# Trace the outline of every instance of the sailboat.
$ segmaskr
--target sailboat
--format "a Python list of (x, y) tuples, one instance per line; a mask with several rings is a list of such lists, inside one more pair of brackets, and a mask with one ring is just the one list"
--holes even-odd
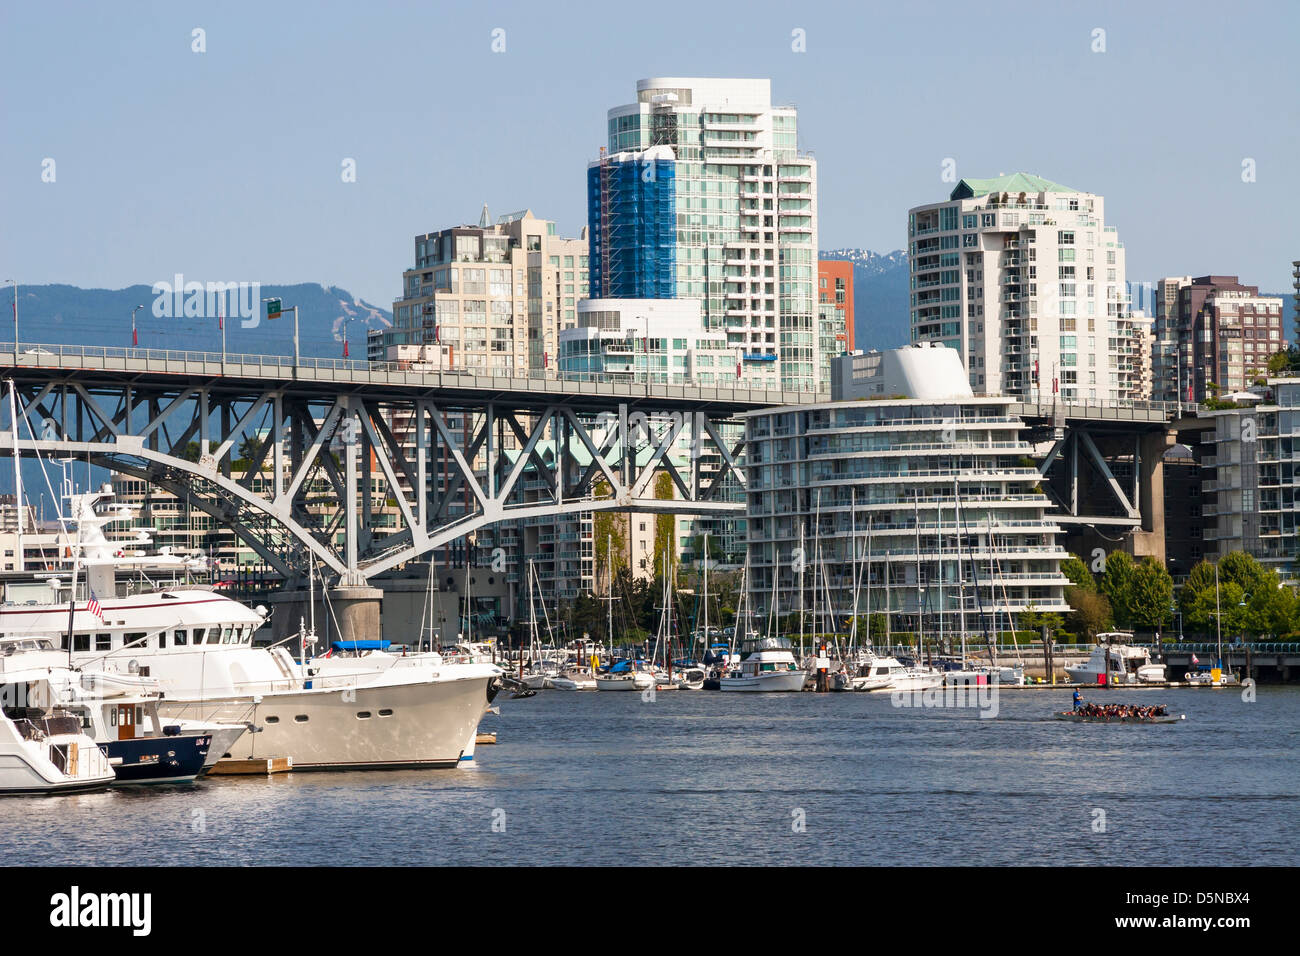
[[(534, 563), (530, 558), (528, 566), (529, 626), (529, 647), (528, 660), (526, 665), (521, 653), (518, 681), (527, 688), (534, 691), (543, 689), (549, 680), (559, 676), (559, 670), (553, 661), (543, 658), (536, 617), (536, 598), (535, 589), (540, 590), (536, 585), (536, 572)], [(546, 610), (543, 604), (544, 616)]]
[[(559, 674), (547, 681), (547, 688), (564, 691), (597, 690), (595, 674), (597, 658), (593, 650), (588, 645), (584, 635), (577, 661), (562, 669)], [(607, 535), (606, 555), (607, 575), (607, 635), (613, 635), (613, 586), (612, 535)]]
[(779, 634), (779, 601), (777, 595), (777, 583), (779, 576), (779, 556), (774, 555), (772, 606), (769, 615), (767, 636), (753, 643), (751, 650), (722, 676), (718, 688), (725, 692), (797, 692), (802, 690), (807, 674), (795, 659), (790, 642)]
[(1197, 669), (1186, 671), (1184, 676), (1187, 683), (1192, 686), (1203, 687), (1220, 687), (1238, 684), (1238, 676), (1228, 673), (1223, 667), (1222, 647), (1221, 602), (1217, 560), (1214, 565), (1216, 593), (1216, 659), (1213, 668), (1203, 665), (1197, 667), (1199, 663), (1193, 654), (1192, 663)]

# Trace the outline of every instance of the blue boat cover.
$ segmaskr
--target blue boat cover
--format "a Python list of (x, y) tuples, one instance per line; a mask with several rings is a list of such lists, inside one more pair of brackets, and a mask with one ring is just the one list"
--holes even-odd
[(356, 641), (336, 641), (332, 642), (332, 648), (337, 651), (387, 650), (392, 642), (385, 640), (358, 640)]

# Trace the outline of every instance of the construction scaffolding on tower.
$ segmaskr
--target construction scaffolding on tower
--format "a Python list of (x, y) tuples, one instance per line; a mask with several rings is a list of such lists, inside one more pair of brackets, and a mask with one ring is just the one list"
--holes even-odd
[(609, 154), (602, 148), (600, 160), (588, 168), (589, 228), (591, 236), (590, 283), (592, 298), (673, 298), (676, 293), (676, 196), (675, 163), (671, 149), (661, 145), (645, 152)]

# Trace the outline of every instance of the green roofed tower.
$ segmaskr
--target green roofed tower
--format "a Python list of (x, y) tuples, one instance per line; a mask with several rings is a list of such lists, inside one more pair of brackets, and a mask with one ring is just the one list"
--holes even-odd
[(950, 199), (954, 200), (983, 197), (992, 193), (1079, 193), (1081, 191), (1026, 173), (1017, 173), (986, 179), (962, 179), (951, 193)]
[(1015, 395), (1030, 399), (1126, 401), (1150, 398), (1150, 372), (1147, 359), (1150, 318), (1130, 313), (1126, 289), (1125, 253), (1114, 226), (1106, 226), (1103, 197), (1024, 172), (987, 178), (962, 178), (945, 199), (909, 210), (910, 310), (911, 340), (940, 342), (959, 351), (974, 393)]

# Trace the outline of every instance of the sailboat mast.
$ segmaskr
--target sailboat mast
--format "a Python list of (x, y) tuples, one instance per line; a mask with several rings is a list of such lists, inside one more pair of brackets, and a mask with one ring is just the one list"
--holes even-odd
[(962, 545), (964, 538), (964, 514), (961, 507), (958, 482), (958, 478), (954, 477), (955, 522), (958, 544), (956, 551), (957, 563), (957, 574), (959, 589), (959, 619), (961, 654), (962, 666), (965, 667), (966, 651), (965, 591), (964, 572), (962, 558)]
[(871, 627), (872, 623), (871, 608), (871, 593), (873, 562), (872, 558), (873, 542), (873, 515), (868, 512), (868, 518), (865, 573), (866, 583), (865, 605), (867, 624), (867, 640), (868, 644), (872, 643)]
[(612, 534), (607, 534), (607, 573), (608, 577), (607, 594), (607, 637), (612, 657), (612, 623), (613, 589), (612, 540)]
[(857, 629), (857, 620), (859, 585), (859, 572), (858, 555), (854, 509), (855, 501), (855, 487), (851, 485), (850, 530), (850, 567), (852, 587), (852, 607), (849, 639), (847, 644), (850, 649), (856, 647)]
[(708, 542), (709, 534), (707, 529), (704, 533), (704, 558), (703, 581), (703, 623), (702, 640), (705, 646), (705, 654), (708, 650), (708, 563), (709, 551)]
[[(12, 378), (9, 382), (9, 396), (13, 451), (12, 457), (15, 487), (15, 516), (16, 520), (15, 561), (14, 568), (20, 572), (24, 571), (23, 514), (23, 492), (19, 446), (19, 424), (16, 397), (16, 387)], [(69, 650), (71, 653), (71, 636), (69, 642)]]
[[(800, 561), (798, 571), (800, 652), (803, 656), (805, 628), (805, 619), (804, 608), (805, 604), (804, 581), (804, 572), (807, 562), (805, 547), (805, 523), (801, 520), (800, 527), (800, 543), (799, 547)], [(774, 578), (774, 594), (775, 592), (775, 576)]]
[[(774, 625), (779, 635), (780, 626), (779, 621), (779, 602), (778, 591), (779, 569), (779, 553), (774, 543), (773, 548), (773, 561), (772, 604), (769, 616), (769, 624), (768, 635), (771, 636)], [(801, 605), (802, 603), (802, 592), (801, 594)]]
[(945, 612), (943, 583), (944, 577), (942, 531), (942, 506), (941, 501), (936, 501), (936, 540), (938, 559), (937, 563), (938, 575), (937, 587), (938, 591), (938, 600), (937, 604), (938, 616), (938, 637), (941, 653), (945, 650), (944, 637), (944, 616)]
[(922, 601), (923, 593), (921, 577), (920, 527), (919, 516), (919, 492), (914, 498), (914, 540), (916, 576), (917, 642), (918, 666), (921, 660), (923, 637), (922, 608)]

